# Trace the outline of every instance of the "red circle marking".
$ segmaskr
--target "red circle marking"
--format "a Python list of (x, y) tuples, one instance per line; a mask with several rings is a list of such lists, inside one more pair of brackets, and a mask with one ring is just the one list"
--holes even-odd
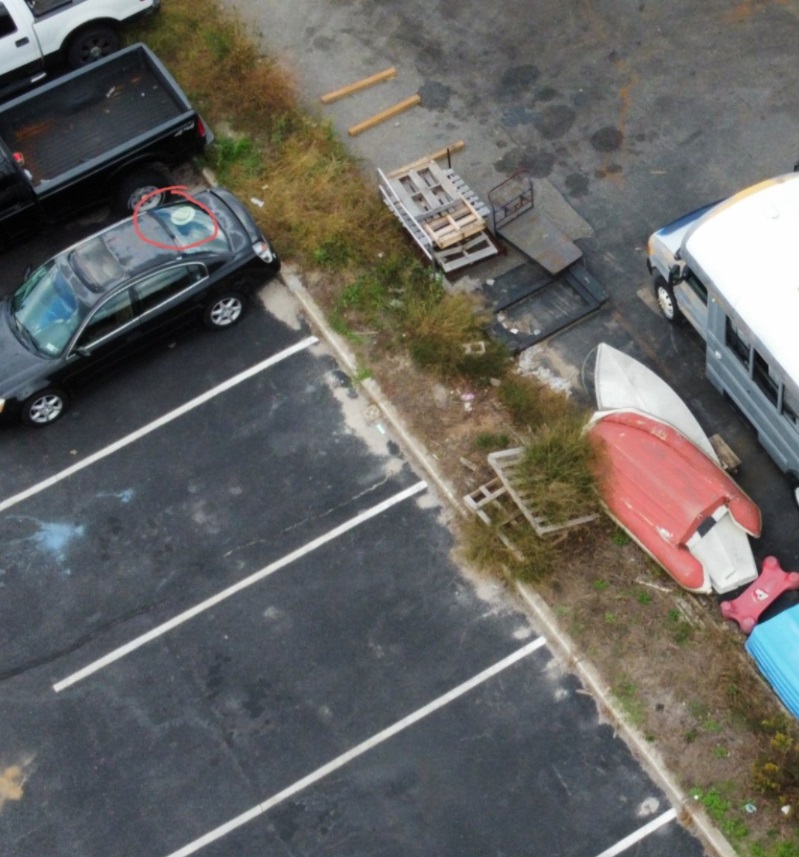
[[(216, 238), (219, 232), (219, 225), (217, 219), (210, 209), (185, 192), (189, 189), (185, 186), (168, 186), (170, 187), (159, 188), (145, 195), (135, 206), (133, 214), (133, 223), (137, 236), (144, 242), (161, 249), (170, 250), (181, 252), (198, 247), (205, 243), (212, 241)], [(139, 224), (140, 210), (142, 205), (152, 197), (164, 193), (170, 193), (182, 196), (188, 201), (205, 211), (212, 220), (214, 228), (213, 233), (208, 237), (188, 245), (182, 246), (157, 242), (145, 236), (142, 232)]]

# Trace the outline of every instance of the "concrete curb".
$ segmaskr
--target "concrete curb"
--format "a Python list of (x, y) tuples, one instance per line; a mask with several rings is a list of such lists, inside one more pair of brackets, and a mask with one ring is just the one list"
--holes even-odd
[(692, 827), (705, 846), (711, 849), (717, 857), (739, 857), (736, 851), (716, 827), (701, 805), (682, 790), (651, 745), (639, 731), (626, 722), (612, 695), (595, 668), (577, 648), (574, 643), (559, 627), (556, 616), (544, 600), (525, 584), (517, 584), (517, 590), (542, 630), (549, 645), (570, 670), (576, 674), (595, 699), (598, 707), (629, 746), (632, 752), (666, 794), (669, 800), (678, 812), (679, 820), (686, 826)]
[[(370, 399), (379, 407), (400, 443), (419, 467), (424, 470), (440, 495), (446, 498), (453, 510), (465, 516), (466, 512), (452, 488), (438, 471), (429, 454), (408, 429), (394, 407), (384, 395), (378, 383), (374, 379), (368, 378), (359, 383)], [(330, 328), (321, 309), (304, 286), (299, 276), (291, 270), (283, 270), (281, 276), (287, 288), (296, 297), (312, 324), (334, 351), (338, 359), (346, 368), (351, 375), (356, 375), (358, 371), (357, 360), (344, 339)]]
[[(598, 707), (625, 741), (635, 756), (665, 793), (677, 812), (680, 822), (693, 829), (698, 837), (718, 857), (740, 857), (715, 826), (703, 807), (683, 791), (644, 736), (626, 722), (608, 689), (602, 682), (597, 670), (577, 648), (573, 641), (562, 631), (552, 610), (528, 585), (516, 584), (519, 596), (532, 615), (557, 657), (578, 676), (594, 698)], [(454, 511), (465, 517), (468, 513), (460, 499), (438, 470), (431, 456), (410, 432), (397, 412), (384, 395), (378, 383), (372, 379), (365, 379), (361, 385), (369, 397), (380, 409), (399, 441)], [(344, 339), (330, 328), (322, 311), (294, 271), (284, 270), (281, 276), (287, 288), (296, 298), (311, 322), (352, 376), (358, 373), (357, 361)]]

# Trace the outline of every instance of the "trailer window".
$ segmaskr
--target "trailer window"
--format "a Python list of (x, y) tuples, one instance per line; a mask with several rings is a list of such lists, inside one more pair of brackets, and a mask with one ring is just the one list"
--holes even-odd
[(742, 363), (748, 370), (749, 366), (750, 346), (733, 322), (727, 316), (725, 327), (725, 344)]
[(785, 387), (783, 387), (782, 414), (787, 419), (795, 426), (799, 426), (799, 400)]
[(778, 381), (772, 377), (771, 370), (765, 359), (755, 350), (754, 354), (753, 371), (753, 378), (755, 382), (773, 404), (777, 404), (779, 388)]

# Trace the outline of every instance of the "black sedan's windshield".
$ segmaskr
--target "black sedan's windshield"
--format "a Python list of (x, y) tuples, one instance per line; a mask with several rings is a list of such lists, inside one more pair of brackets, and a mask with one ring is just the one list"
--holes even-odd
[(12, 299), (12, 311), (15, 322), (26, 338), (40, 353), (55, 357), (61, 353), (80, 324), (85, 314), (85, 308), (77, 298), (72, 288), (55, 262), (50, 261), (33, 272), (15, 292)]

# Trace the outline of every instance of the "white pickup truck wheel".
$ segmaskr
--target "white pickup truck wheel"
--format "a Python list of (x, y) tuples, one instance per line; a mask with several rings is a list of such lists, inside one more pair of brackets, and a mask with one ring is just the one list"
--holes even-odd
[(105, 25), (92, 25), (80, 31), (70, 39), (66, 51), (67, 61), (72, 68), (81, 67), (113, 53), (119, 49), (121, 43), (119, 35), (112, 27)]

